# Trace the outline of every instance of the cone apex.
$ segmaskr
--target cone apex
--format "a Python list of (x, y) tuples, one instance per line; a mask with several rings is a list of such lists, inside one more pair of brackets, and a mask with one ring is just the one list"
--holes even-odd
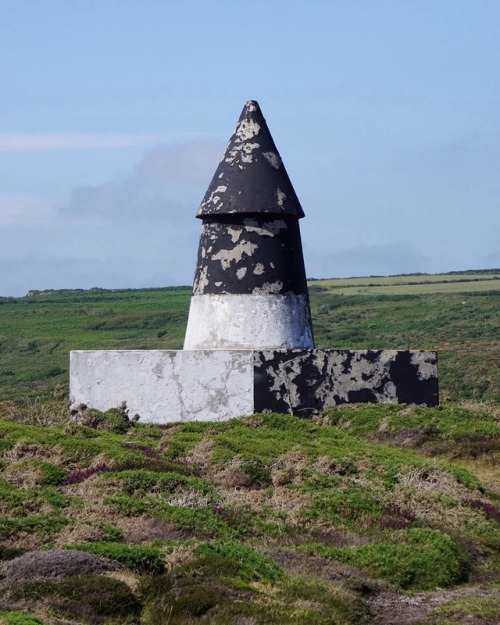
[(198, 211), (197, 217), (202, 218), (212, 215), (235, 214), (269, 214), (290, 215), (299, 218), (304, 216), (303, 211), (257, 101), (249, 99), (244, 106), (238, 122)]

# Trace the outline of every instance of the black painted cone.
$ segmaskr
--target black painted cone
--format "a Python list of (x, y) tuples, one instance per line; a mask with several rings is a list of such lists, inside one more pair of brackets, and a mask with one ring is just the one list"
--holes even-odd
[(184, 349), (246, 349), (291, 348), (310, 349), (314, 347), (307, 286), (298, 219), (305, 216), (257, 102), (249, 101), (245, 106), (236, 127), (205, 196), (197, 215), (203, 222)]
[(197, 216), (201, 218), (211, 215), (271, 213), (293, 215), (299, 218), (303, 217), (304, 213), (259, 106), (256, 101), (249, 101), (245, 105), (233, 134), (200, 206)]

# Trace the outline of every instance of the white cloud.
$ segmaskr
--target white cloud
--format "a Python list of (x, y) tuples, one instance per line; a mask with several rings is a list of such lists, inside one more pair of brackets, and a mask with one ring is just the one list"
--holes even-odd
[(203, 142), (191, 142), (177, 145), (159, 145), (147, 151), (131, 173), (119, 179), (92, 186), (83, 186), (74, 190), (68, 204), (61, 209), (60, 218), (78, 223), (91, 221), (98, 223), (114, 223), (156, 221), (182, 228), (187, 219), (192, 219), (214, 172), (223, 149), (222, 145)]
[(159, 145), (147, 151), (141, 161), (135, 168), (135, 176), (142, 184), (161, 189), (170, 189), (174, 186), (183, 185), (198, 185), (203, 184), (206, 188), (214, 173), (219, 160), (223, 154), (224, 146), (218, 143), (204, 142), (199, 141), (175, 145)]
[[(166, 133), (145, 133), (141, 134), (99, 133), (58, 132), (46, 133), (30, 133), (12, 132), (10, 133), (0, 133), (0, 151), (7, 152), (53, 150), (66, 149), (97, 148), (111, 148), (150, 145), (167, 139)], [(193, 133), (177, 133), (169, 138), (187, 136)]]
[(200, 225), (195, 214), (223, 151), (223, 146), (199, 141), (178, 145), (161, 145), (149, 150), (128, 174), (102, 184), (82, 186), (74, 190), (67, 204), (57, 208), (43, 200), (32, 196), (3, 194), (0, 198), (0, 224), (7, 226), (0, 229), (0, 295), (22, 295), (32, 289), (85, 288), (96, 286), (107, 288), (162, 286), (191, 283), (193, 279)]

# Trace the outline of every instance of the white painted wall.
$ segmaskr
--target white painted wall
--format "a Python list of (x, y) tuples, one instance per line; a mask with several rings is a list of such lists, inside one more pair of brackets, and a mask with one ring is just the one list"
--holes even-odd
[(166, 423), (190, 420), (217, 421), (252, 414), (254, 406), (253, 395), (253, 353), (249, 351), (202, 351), (124, 350), (120, 351), (72, 351), (70, 355), (70, 395), (73, 405), (83, 404), (103, 411), (116, 406), (126, 400), (131, 416), (138, 412), (143, 422)]
[(192, 296), (184, 345), (184, 349), (258, 349), (281, 348), (314, 349), (308, 300), (305, 295), (292, 294), (282, 295), (267, 294), (263, 295), (255, 294), (244, 295), (224, 294), (205, 294)]

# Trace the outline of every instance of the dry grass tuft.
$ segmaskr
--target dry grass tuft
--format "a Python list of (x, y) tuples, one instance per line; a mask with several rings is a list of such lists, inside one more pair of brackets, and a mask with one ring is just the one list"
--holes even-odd
[(302, 477), (308, 463), (308, 455), (297, 447), (290, 450), (289, 452), (278, 457), (274, 463), (271, 470), (271, 478), (273, 485), (277, 487), (292, 483), (297, 484), (302, 481)]
[(164, 561), (165, 569), (168, 571), (187, 564), (195, 559), (194, 552), (197, 546), (193, 544), (181, 544), (174, 547), (173, 550), (166, 554)]
[(414, 467), (410, 467), (403, 473), (398, 474), (396, 477), (401, 486), (418, 490), (431, 492), (458, 499), (470, 497), (471, 491), (465, 486), (456, 481), (453, 476), (437, 467), (433, 468)]
[(33, 460), (50, 462), (58, 466), (62, 466), (66, 464), (63, 451), (59, 446), (50, 447), (39, 445), (35, 443), (28, 443), (20, 439), (13, 447), (4, 452), (2, 458), (10, 463), (19, 463), (29, 460)]
[(65, 527), (58, 533), (54, 540), (54, 545), (56, 548), (65, 546), (90, 542), (97, 542), (106, 540), (107, 536), (105, 531), (97, 525), (92, 523), (80, 523), (75, 526)]
[(69, 401), (66, 399), (60, 399), (44, 400), (39, 397), (31, 398), (27, 397), (21, 400), (0, 402), (0, 412), (3, 418), (11, 420), (24, 425), (33, 425), (41, 427), (48, 427), (66, 424), (69, 418)]
[(265, 490), (259, 489), (241, 489), (238, 487), (223, 486), (219, 491), (222, 505), (232, 507), (245, 509), (243, 510), (256, 514), (260, 513), (268, 501), (269, 495)]
[(41, 468), (29, 463), (11, 463), (2, 471), (2, 479), (11, 484), (19, 488), (32, 488), (39, 484), (43, 472)]
[(211, 466), (211, 457), (214, 445), (213, 441), (210, 439), (203, 439), (185, 456), (179, 459), (179, 461), (190, 466), (196, 466), (202, 468), (206, 468)]
[(328, 475), (344, 475), (345, 471), (341, 464), (332, 459), (327, 456), (321, 456), (316, 459), (312, 466), (312, 469), (320, 473)]
[(178, 488), (169, 498), (168, 501), (170, 505), (186, 507), (187, 508), (201, 508), (206, 507), (211, 504), (212, 498), (210, 495), (206, 495), (196, 490)]
[(299, 513), (304, 509), (310, 506), (312, 498), (310, 494), (300, 492), (283, 487), (277, 487), (272, 490), (271, 496), (268, 502), (275, 511), (285, 516), (288, 525), (295, 526), (299, 524)]
[(306, 493), (302, 493), (290, 489), (285, 486), (278, 486), (271, 489), (249, 489), (241, 490), (237, 488), (221, 488), (220, 493), (221, 499), (221, 503), (226, 506), (242, 509), (253, 514), (260, 514), (266, 508), (271, 508), (282, 523), (292, 527), (297, 527), (301, 524), (300, 517), (300, 512), (311, 504), (311, 496)]
[(417, 519), (425, 520), (434, 524), (444, 525), (451, 528), (475, 527), (480, 520), (480, 516), (477, 512), (458, 503), (454, 506), (448, 506), (434, 493), (427, 491), (412, 491), (405, 488), (397, 487), (393, 492), (387, 495), (386, 500), (389, 505), (396, 506), (414, 515)]
[(480, 402), (472, 400), (465, 400), (459, 403), (459, 407), (467, 410), (474, 411), (487, 411), (491, 414), (497, 419), (500, 419), (500, 405), (492, 401), (484, 401)]
[(245, 462), (241, 457), (236, 457), (227, 462), (223, 469), (216, 472), (213, 477), (214, 481), (220, 484), (222, 488), (228, 489), (245, 488), (249, 488), (253, 485), (250, 477), (242, 468)]
[(100, 475), (94, 474), (84, 481), (67, 487), (68, 493), (78, 497), (79, 501), (64, 510), (66, 516), (77, 520), (82, 523), (94, 524), (103, 523), (108, 523), (113, 524), (117, 516), (114, 506), (103, 502), (104, 497), (116, 494), (121, 493), (120, 485), (114, 485), (111, 481), (103, 483)]
[(118, 517), (114, 519), (114, 526), (122, 533), (124, 542), (135, 544), (144, 544), (156, 540), (161, 541), (182, 539), (186, 537), (186, 533), (176, 528), (176, 526), (166, 519), (140, 517)]
[(4, 543), (5, 545), (12, 549), (23, 551), (30, 551), (42, 548), (46, 543), (46, 539), (42, 536), (35, 533), (23, 531), (13, 531)]
[(127, 585), (130, 590), (135, 593), (138, 588), (140, 581), (140, 575), (137, 574), (129, 570), (118, 570), (116, 571), (109, 571), (104, 573), (103, 575), (122, 582)]

